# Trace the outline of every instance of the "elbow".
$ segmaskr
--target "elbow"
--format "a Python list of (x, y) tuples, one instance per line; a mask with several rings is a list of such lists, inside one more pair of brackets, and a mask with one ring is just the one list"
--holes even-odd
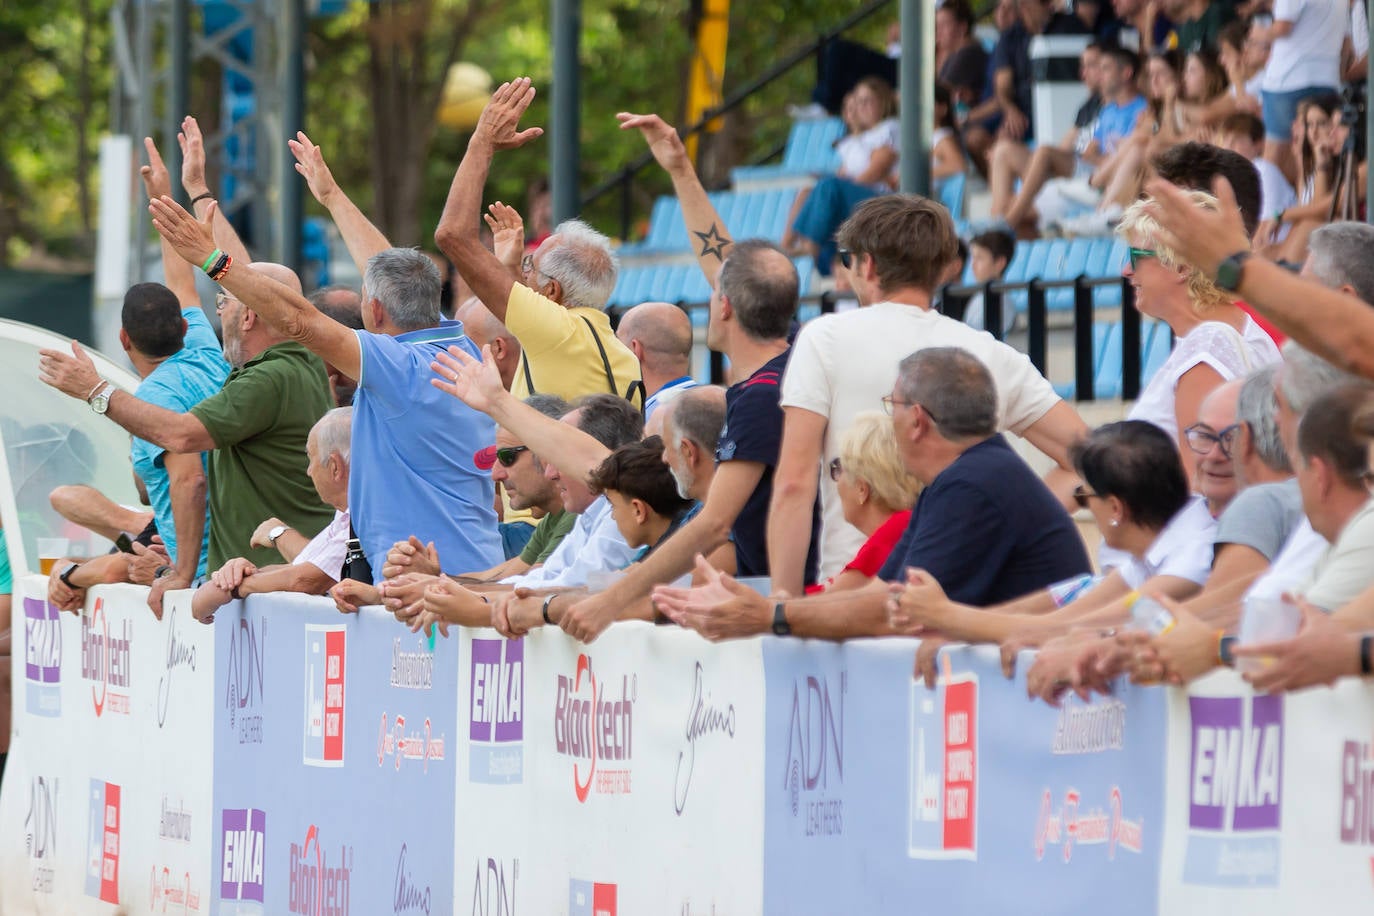
[(460, 221), (447, 220), (441, 220), (435, 231), (434, 240), (441, 251), (457, 264), (469, 260), (468, 248), (476, 242), (476, 235), (463, 229)]

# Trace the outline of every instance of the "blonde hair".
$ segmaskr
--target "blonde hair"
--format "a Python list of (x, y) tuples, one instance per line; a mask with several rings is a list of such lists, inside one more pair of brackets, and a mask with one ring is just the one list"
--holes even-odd
[[(1161, 226), (1149, 210), (1152, 202), (1146, 198), (1135, 202), (1126, 209), (1116, 232), (1124, 241), (1134, 237), (1147, 242), (1145, 246), (1154, 249), (1159, 261), (1169, 267), (1187, 272), (1187, 292), (1195, 315), (1203, 317), (1216, 307), (1233, 304), (1233, 298), (1214, 284), (1203, 272), (1186, 260), (1180, 253), (1169, 247), (1161, 238)], [(1200, 209), (1216, 213), (1220, 208), (1217, 199), (1207, 192), (1193, 190), (1184, 192), (1191, 202)]]
[(899, 454), (892, 419), (882, 412), (865, 412), (857, 415), (842, 437), (839, 456), (843, 472), (853, 480), (868, 484), (877, 502), (893, 511), (911, 509), (922, 486), (906, 469)]

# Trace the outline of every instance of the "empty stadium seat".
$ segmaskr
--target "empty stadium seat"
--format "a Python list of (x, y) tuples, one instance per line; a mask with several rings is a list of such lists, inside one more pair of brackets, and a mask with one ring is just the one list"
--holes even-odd
[[(1093, 333), (1094, 396), (1098, 399), (1113, 399), (1122, 397), (1122, 329), (1120, 321), (1095, 323)], [(1173, 348), (1172, 332), (1166, 324), (1152, 319), (1142, 319), (1140, 340), (1141, 354), (1141, 387), (1146, 386), (1166, 360)], [(1072, 398), (1076, 395), (1076, 384), (1072, 381), (1054, 386), (1061, 397)]]
[(952, 217), (956, 220), (962, 220), (964, 212), (964, 200), (967, 183), (967, 173), (959, 173), (948, 177), (939, 182), (937, 198), (950, 212)]
[(811, 175), (833, 173), (838, 165), (834, 145), (844, 134), (843, 122), (838, 118), (796, 121), (791, 127), (781, 163), (776, 165), (747, 166), (733, 169), (731, 175), (734, 186), (743, 189), (749, 186), (785, 182), (794, 183)]

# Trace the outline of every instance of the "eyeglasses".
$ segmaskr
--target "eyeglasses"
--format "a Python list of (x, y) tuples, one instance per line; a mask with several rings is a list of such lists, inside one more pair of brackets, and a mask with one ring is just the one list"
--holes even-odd
[(1087, 509), (1089, 505), (1089, 500), (1093, 498), (1100, 498), (1099, 494), (1089, 491), (1084, 485), (1078, 485), (1073, 492), (1073, 497), (1079, 508)]
[(216, 294), (215, 301), (215, 310), (217, 314), (221, 313), (227, 306), (228, 302), (236, 302), (240, 301), (235, 297), (223, 291)]
[(1215, 433), (1205, 424), (1197, 423), (1183, 430), (1188, 446), (1197, 454), (1204, 455), (1210, 452), (1214, 446), (1219, 446), (1223, 455), (1227, 458), (1232, 458), (1231, 450), (1234, 445), (1236, 436), (1243, 424), (1232, 424)]
[(897, 406), (906, 407), (920, 407), (935, 425), (940, 425), (940, 421), (931, 410), (918, 402), (906, 401), (889, 395), (881, 398), (882, 403), (887, 414), (894, 415)]
[(832, 459), (829, 465), (829, 474), (832, 481), (838, 482), (844, 471), (839, 457)]
[(847, 270), (852, 269), (853, 256), (853, 252), (848, 249), (842, 248), (837, 250), (837, 255), (843, 267)]
[(529, 276), (533, 271), (534, 267), (533, 254), (530, 253), (523, 256), (520, 269), (521, 269), (522, 276)]
[(1158, 254), (1157, 250), (1151, 249), (1137, 248), (1132, 246), (1128, 248), (1129, 263), (1133, 272), (1137, 270), (1140, 262), (1149, 259), (1157, 258)]
[(504, 467), (510, 468), (518, 460), (520, 453), (530, 450), (527, 446), (516, 446), (514, 447), (502, 447), (496, 449), (495, 454), (497, 461)]

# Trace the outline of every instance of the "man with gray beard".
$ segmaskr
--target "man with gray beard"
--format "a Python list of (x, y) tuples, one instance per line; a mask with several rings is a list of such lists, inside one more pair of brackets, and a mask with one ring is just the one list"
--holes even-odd
[[(262, 519), (274, 516), (306, 537), (313, 537), (329, 524), (334, 512), (321, 499), (305, 469), (306, 442), (311, 428), (333, 405), (323, 361), (299, 343), (288, 340), (231, 294), (221, 291), (215, 304), (222, 325), (224, 357), (233, 368), (220, 391), (182, 414), (150, 404), (105, 382), (87, 355), (75, 347), (73, 356), (46, 350), (43, 369), (53, 385), (70, 394), (105, 393), (93, 398), (93, 407), (134, 435), (176, 455), (210, 450), (208, 491), (211, 519), (207, 566), (216, 570), (233, 557), (242, 556), (259, 566), (279, 562), (275, 549), (249, 546), (254, 530)], [(301, 284), (295, 273), (285, 266), (255, 261), (248, 268), (300, 294)]]

